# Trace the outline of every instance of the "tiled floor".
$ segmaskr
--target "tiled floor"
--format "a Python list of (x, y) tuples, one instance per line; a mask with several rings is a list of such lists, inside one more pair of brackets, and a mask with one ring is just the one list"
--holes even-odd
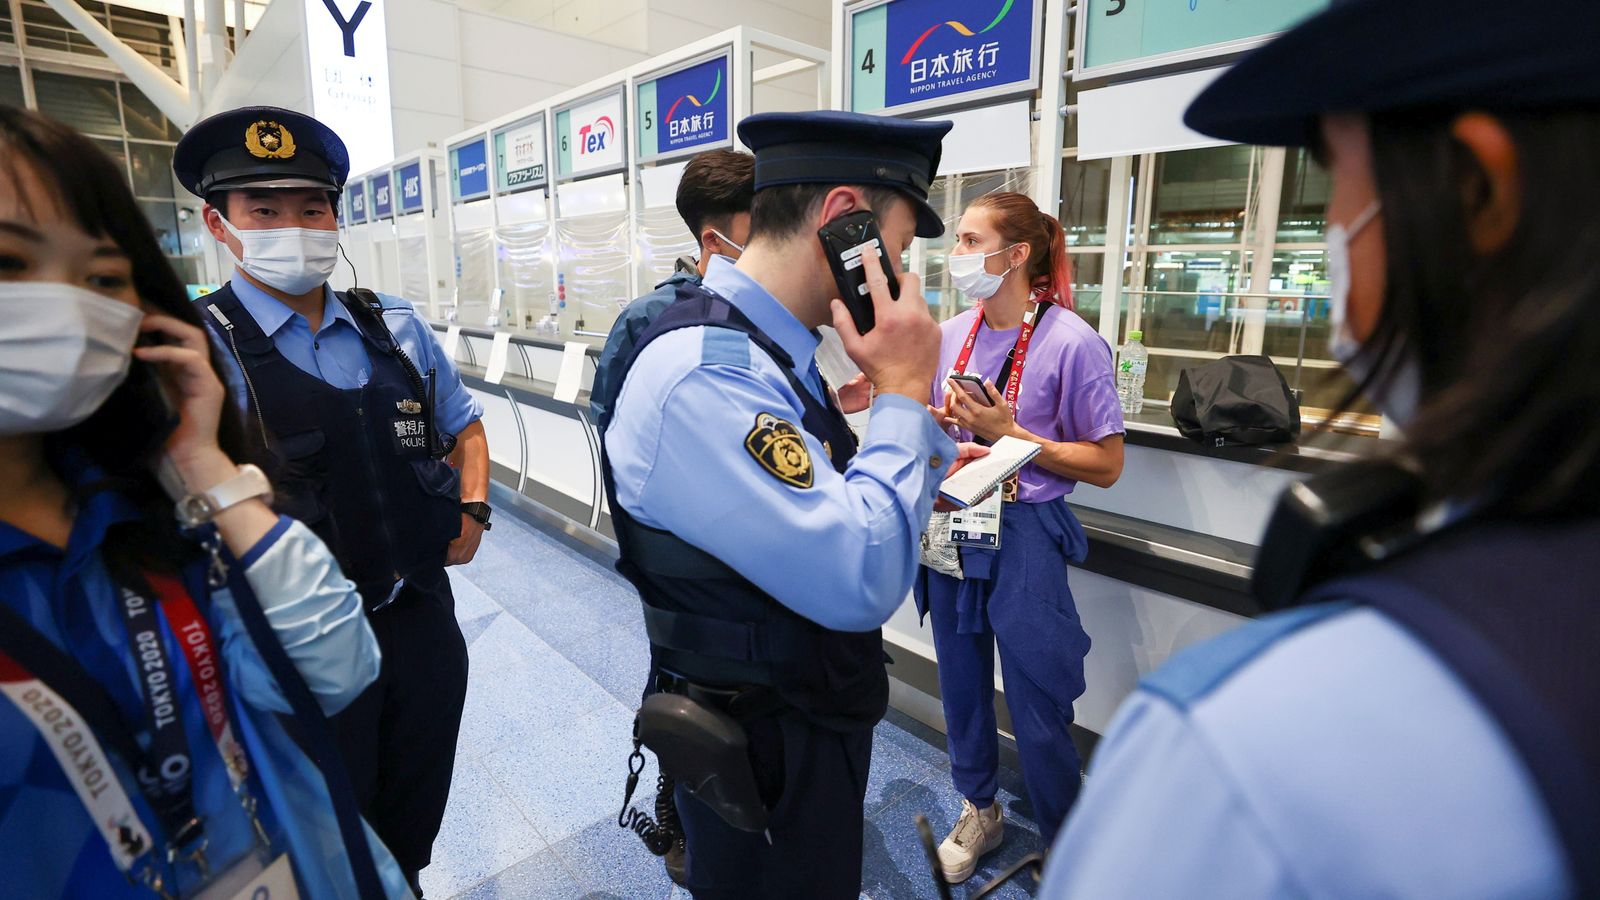
[[(633, 834), (617, 827), (633, 713), (645, 675), (647, 648), (633, 590), (608, 567), (507, 516), (501, 516), (472, 564), (451, 570), (459, 617), (471, 651), (471, 673), (451, 799), (430, 867), (421, 874), (428, 898), (628, 898), (686, 898)], [(863, 896), (872, 899), (937, 897), (912, 819), (925, 813), (941, 839), (959, 811), (960, 800), (950, 783), (942, 736), (895, 712), (876, 730), (868, 791)], [(970, 884), (980, 884), (1041, 844), (1016, 773), (1004, 771), (1000, 801), (1008, 809), (1007, 843), (987, 860)], [(644, 774), (634, 806), (650, 808), (655, 778), (653, 759)], [(1026, 897), (1032, 883), (1025, 875), (993, 896)]]

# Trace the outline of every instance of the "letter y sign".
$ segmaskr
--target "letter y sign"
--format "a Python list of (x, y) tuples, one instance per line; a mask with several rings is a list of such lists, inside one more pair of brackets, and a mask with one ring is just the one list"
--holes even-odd
[(343, 51), (345, 56), (352, 58), (356, 57), (354, 39), (355, 31), (369, 10), (372, 4), (369, 0), (363, 0), (358, 4), (352, 17), (347, 21), (333, 0), (322, 0), (323, 4), (328, 10), (342, 31), (343, 37)]

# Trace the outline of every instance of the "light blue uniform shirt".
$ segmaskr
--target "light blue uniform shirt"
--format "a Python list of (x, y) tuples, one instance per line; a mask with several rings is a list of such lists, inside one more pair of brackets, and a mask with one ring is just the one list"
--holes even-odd
[[(275, 349), (295, 366), (338, 389), (362, 388), (371, 377), (368, 349), (348, 309), (334, 295), (332, 289), (325, 286), (325, 320), (314, 330), (307, 319), (236, 273), (229, 285), (264, 333), (273, 339)], [(482, 416), (482, 405), (463, 385), (454, 361), (445, 354), (430, 326), (409, 302), (381, 293), (385, 321), (394, 338), (424, 377), (430, 369), (436, 370), (435, 380), (437, 426), (443, 433), (455, 435)], [(228, 363), (227, 381), (241, 410), (248, 407), (248, 391), (227, 342), (214, 327), (209, 330)], [(209, 325), (217, 325), (206, 312)]]
[[(835, 472), (819, 440), (802, 430), (803, 406), (778, 364), (741, 334), (722, 328), (683, 328), (654, 340), (637, 359), (621, 390), (605, 440), (620, 504), (642, 524), (671, 532), (722, 561), (796, 613), (834, 630), (869, 631), (880, 626), (907, 596), (938, 486), (957, 450), (921, 403), (900, 395), (881, 395), (875, 404), (865, 438), (845, 474)], [(826, 393), (813, 361), (818, 338), (761, 286), (723, 257), (712, 259), (703, 285), (735, 305), (792, 357), (804, 383), (820, 398)], [(814, 474), (810, 488), (794, 487), (767, 471), (745, 446), (762, 413), (787, 421), (804, 435)]]
[[(139, 741), (148, 741), (137, 673), (114, 586), (99, 552), (108, 528), (138, 517), (138, 510), (114, 492), (98, 491), (81, 504), (65, 551), (0, 522), (0, 599), (46, 638), (75, 658), (106, 690)], [(269, 829), (275, 826), (274, 854), (289, 853), (305, 897), (356, 898), (357, 893), (323, 777), (285, 731), (277, 716), (291, 709), (244, 628), (231, 593), (225, 587), (195, 599), (220, 645), (230, 715), (249, 758), (254, 793)], [(150, 898), (152, 893), (122, 877), (101, 835), (39, 733), (10, 701), (0, 702), (0, 895), (26, 897)], [(285, 517), (239, 561), (277, 637), (325, 712), (335, 714), (356, 698), (379, 675), (381, 652), (363, 613), (360, 596), (319, 539), (303, 525)], [(196, 688), (169, 625), (161, 626), (172, 665), (173, 689), (192, 756), (195, 811), (205, 820), (208, 859), (219, 867), (241, 858), (254, 844), (252, 825), (242, 810), (207, 728)], [(390, 854), (369, 828), (366, 836), (389, 898), (410, 897), (405, 879)], [(160, 835), (159, 824), (125, 765), (113, 766), (150, 833)], [(178, 889), (188, 895), (197, 876), (192, 865), (178, 871)], [(89, 469), (72, 479), (81, 486), (98, 477)]]
[(1573, 892), (1558, 838), (1529, 773), (1495, 720), (1439, 659), (1400, 626), (1372, 609), (1352, 608), (1293, 629), (1295, 617), (1316, 615), (1305, 609), (1259, 620), (1181, 654), (1151, 676), (1120, 710), (1096, 753), (1087, 784), (1053, 850), (1039, 896), (1050, 898), (1184, 897), (1221, 898), (1300, 897), (1561, 898)]

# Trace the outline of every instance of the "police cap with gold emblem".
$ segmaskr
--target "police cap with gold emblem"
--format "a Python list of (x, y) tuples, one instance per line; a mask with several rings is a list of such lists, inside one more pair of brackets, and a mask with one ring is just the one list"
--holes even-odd
[(235, 109), (216, 114), (192, 126), (175, 148), (173, 167), (176, 177), (189, 191), (202, 198), (215, 191), (252, 187), (257, 188), (322, 188), (336, 193), (341, 192), (350, 168), (347, 147), (334, 131), (310, 116), (279, 107), (255, 106)]
[(916, 235), (935, 238), (944, 232), (942, 217), (928, 202), (929, 187), (937, 175), (944, 135), (953, 127), (950, 121), (913, 121), (841, 111), (762, 113), (747, 117), (738, 124), (739, 139), (755, 154), (755, 191), (788, 184), (808, 183), (889, 187), (902, 193), (912, 202), (917, 222)]

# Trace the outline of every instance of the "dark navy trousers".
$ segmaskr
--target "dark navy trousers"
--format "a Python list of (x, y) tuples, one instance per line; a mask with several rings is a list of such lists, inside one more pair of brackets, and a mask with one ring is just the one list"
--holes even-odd
[(864, 804), (873, 733), (867, 728), (844, 733), (818, 728), (794, 712), (745, 722), (758, 789), (771, 812), (769, 820), (770, 844), (765, 836), (735, 829), (679, 786), (675, 797), (687, 844), (687, 885), (696, 900), (783, 900), (856, 900), (861, 893), (864, 825)]

